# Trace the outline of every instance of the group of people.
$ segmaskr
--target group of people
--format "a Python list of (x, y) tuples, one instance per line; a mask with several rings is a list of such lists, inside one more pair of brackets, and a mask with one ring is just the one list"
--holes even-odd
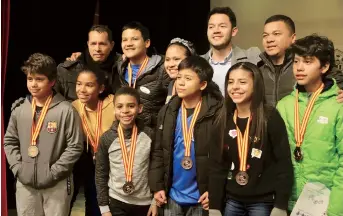
[(323, 184), (331, 191), (327, 211), (328, 216), (343, 216), (343, 90), (343, 72), (335, 68), (334, 45), (328, 38), (312, 34), (297, 41), (293, 19), (283, 15), (273, 15), (266, 20), (262, 34), (263, 53), (256, 47), (245, 50), (233, 45), (232, 39), (238, 32), (236, 15), (229, 7), (218, 7), (211, 10), (208, 17), (207, 37), (212, 48), (203, 56), (198, 55), (192, 43), (180, 38), (172, 39), (164, 55), (147, 55), (150, 42), (149, 30), (139, 22), (128, 23), (122, 29), (122, 54), (115, 53), (111, 30), (102, 25), (93, 26), (88, 33), (88, 48), (83, 52), (75, 52), (64, 62), (57, 66), (52, 57), (39, 53), (32, 54), (21, 68), (27, 77), (27, 85), (30, 95), (15, 101), (4, 140), (4, 148), (10, 167), (16, 179), (16, 198), (18, 215), (48, 215), (69, 216), (80, 187), (84, 185), (85, 203), (85, 215), (97, 216), (180, 215), (190, 216), (211, 215), (222, 215), (285, 216), (290, 214), (307, 182), (318, 182)]

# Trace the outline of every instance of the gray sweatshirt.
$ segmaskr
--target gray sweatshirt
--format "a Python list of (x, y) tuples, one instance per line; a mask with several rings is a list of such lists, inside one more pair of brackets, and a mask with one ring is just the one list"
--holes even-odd
[[(135, 189), (133, 193), (129, 195), (123, 192), (122, 188), (126, 181), (121, 149), (117, 131), (118, 122), (115, 122), (110, 129), (102, 135), (96, 158), (96, 183), (98, 202), (101, 209), (108, 209), (109, 201), (109, 197), (127, 203), (135, 205), (150, 205), (151, 203), (152, 195), (148, 183), (148, 172), (150, 161), (150, 152), (152, 141), (153, 133), (151, 129), (143, 125), (142, 122), (138, 124), (138, 131), (135, 155), (134, 160), (132, 181), (134, 185)], [(125, 142), (128, 154), (130, 154), (131, 138), (131, 130), (124, 131)]]
[(51, 187), (61, 180), (69, 176), (72, 172), (73, 167), (75, 163), (79, 158), (83, 150), (83, 141), (79, 115), (69, 102), (65, 101), (64, 97), (57, 93), (53, 98), (43, 122), (41, 130), (37, 140), (37, 146), (39, 150), (39, 154), (34, 158), (28, 157), (28, 150), (31, 140), (32, 113), (31, 100), (31, 96), (15, 102), (14, 108), (12, 112), (6, 133), (4, 137), (4, 150), (11, 169), (15, 177), (23, 184), (38, 189), (42, 189)]

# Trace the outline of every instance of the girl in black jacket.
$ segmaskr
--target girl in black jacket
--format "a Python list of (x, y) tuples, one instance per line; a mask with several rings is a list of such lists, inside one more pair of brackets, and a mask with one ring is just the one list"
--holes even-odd
[(223, 157), (218, 157), (210, 153), (210, 184), (209, 188), (210, 210), (221, 210), (223, 202), (225, 202), (225, 216), (236, 215), (265, 216), (274, 215), (287, 216), (286, 210), (289, 197), (291, 192), (293, 180), (293, 172), (287, 133), (284, 122), (279, 114), (274, 108), (270, 108), (265, 105), (264, 86), (262, 75), (258, 67), (251, 63), (247, 62), (242, 62), (232, 66), (226, 75), (225, 84), (227, 91), (225, 95), (225, 107), (222, 112), (223, 142)]

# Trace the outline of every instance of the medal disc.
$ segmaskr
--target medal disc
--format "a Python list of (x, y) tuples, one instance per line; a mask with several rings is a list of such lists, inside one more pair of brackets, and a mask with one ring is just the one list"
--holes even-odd
[(185, 156), (182, 160), (181, 164), (184, 169), (188, 170), (192, 168), (193, 164), (192, 159), (189, 157)]
[(302, 160), (303, 158), (302, 151), (301, 153), (301, 148), (300, 147), (296, 147), (294, 151), (294, 156), (296, 161), (298, 162)]
[(126, 182), (123, 186), (122, 190), (123, 188), (124, 193), (129, 194), (133, 193), (134, 191), (134, 186), (132, 182)]
[(244, 185), (248, 184), (249, 179), (249, 175), (244, 171), (241, 171), (237, 173), (236, 178), (236, 182), (240, 185), (244, 186)]
[(32, 158), (36, 157), (39, 153), (39, 150), (37, 146), (33, 145), (31, 145), (28, 149), (28, 156), (30, 156)]

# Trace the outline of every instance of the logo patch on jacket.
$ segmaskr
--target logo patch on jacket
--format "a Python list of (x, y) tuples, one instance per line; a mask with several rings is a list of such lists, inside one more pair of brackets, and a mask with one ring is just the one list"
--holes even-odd
[(235, 129), (232, 130), (231, 131), (230, 129), (229, 134), (233, 139), (237, 137), (237, 130)]
[(150, 91), (147, 87), (141, 86), (140, 89), (143, 93), (148, 94), (150, 94)]
[(318, 120), (317, 121), (318, 123), (323, 124), (328, 124), (328, 118), (323, 116), (319, 116)]
[(50, 133), (56, 133), (57, 131), (57, 122), (53, 121), (49, 121), (47, 125), (47, 131)]

